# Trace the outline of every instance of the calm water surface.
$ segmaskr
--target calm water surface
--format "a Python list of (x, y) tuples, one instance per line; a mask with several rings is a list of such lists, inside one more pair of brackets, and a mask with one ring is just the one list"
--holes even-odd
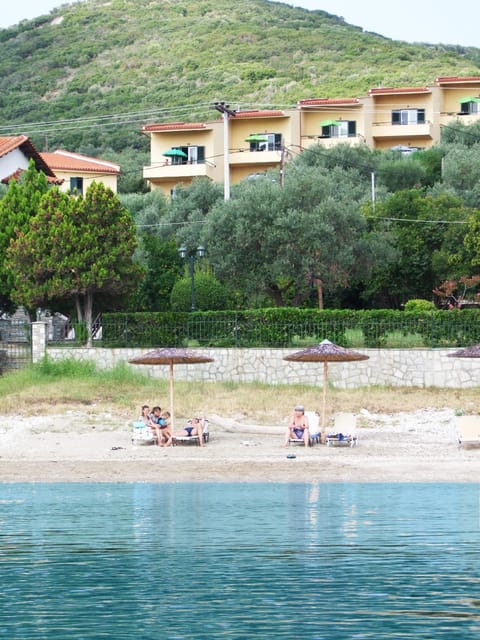
[(324, 640), (367, 639), (478, 640), (480, 633), (479, 485), (371, 484), (1, 484), (0, 489), (0, 638), (29, 640), (142, 639), (200, 640), (229, 639), (301, 639)]

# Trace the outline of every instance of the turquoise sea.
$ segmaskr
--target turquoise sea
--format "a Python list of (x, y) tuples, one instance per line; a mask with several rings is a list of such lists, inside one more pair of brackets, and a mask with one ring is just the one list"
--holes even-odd
[(387, 639), (477, 640), (480, 636), (480, 573), (479, 486), (475, 484), (146, 484), (28, 484), (0, 484), (0, 638), (30, 640), (127, 639), (131, 640), (302, 639), (310, 640)]

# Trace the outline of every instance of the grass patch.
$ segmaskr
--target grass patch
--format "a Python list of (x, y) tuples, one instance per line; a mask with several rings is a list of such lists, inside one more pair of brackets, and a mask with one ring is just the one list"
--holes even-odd
[[(29, 415), (65, 412), (77, 408), (94, 413), (107, 412), (126, 420), (137, 417), (143, 403), (169, 408), (169, 382), (167, 377), (161, 379), (148, 377), (140, 368), (134, 370), (123, 363), (110, 370), (98, 370), (93, 364), (64, 360), (60, 362), (44, 362), (0, 377), (0, 413)], [(190, 382), (175, 380), (175, 414), (179, 419), (201, 413), (208, 415), (216, 414), (247, 422), (263, 424), (284, 424), (290, 414), (294, 405), (300, 402), (310, 409), (321, 411), (322, 387), (303, 385), (272, 385), (256, 383), (218, 382)], [(460, 413), (479, 412), (478, 388), (463, 389), (361, 387), (357, 389), (337, 389), (330, 386), (327, 393), (327, 416), (343, 410), (356, 412), (365, 409), (373, 413), (396, 413), (430, 408), (437, 409), (448, 407)]]

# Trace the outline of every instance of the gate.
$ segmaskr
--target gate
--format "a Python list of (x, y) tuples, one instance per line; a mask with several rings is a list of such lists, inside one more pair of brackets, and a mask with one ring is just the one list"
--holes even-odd
[(31, 348), (31, 326), (29, 321), (25, 319), (8, 318), (10, 319), (0, 319), (0, 373), (22, 368), (31, 363), (32, 359)]

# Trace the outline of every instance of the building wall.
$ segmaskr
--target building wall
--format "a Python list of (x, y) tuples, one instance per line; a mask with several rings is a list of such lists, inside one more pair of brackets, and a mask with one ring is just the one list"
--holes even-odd
[(8, 153), (0, 158), (0, 179), (10, 176), (20, 168), (23, 169), (27, 169), (29, 161), (27, 157), (23, 154), (21, 150), (17, 148)]
[(69, 193), (70, 191), (70, 178), (73, 177), (83, 178), (83, 194), (85, 194), (89, 186), (94, 182), (103, 184), (108, 188), (109, 188), (115, 193), (117, 193), (117, 175), (105, 174), (104, 175), (79, 172), (71, 172), (55, 170), (55, 175), (59, 178), (63, 179), (65, 181), (58, 187), (61, 191)]

